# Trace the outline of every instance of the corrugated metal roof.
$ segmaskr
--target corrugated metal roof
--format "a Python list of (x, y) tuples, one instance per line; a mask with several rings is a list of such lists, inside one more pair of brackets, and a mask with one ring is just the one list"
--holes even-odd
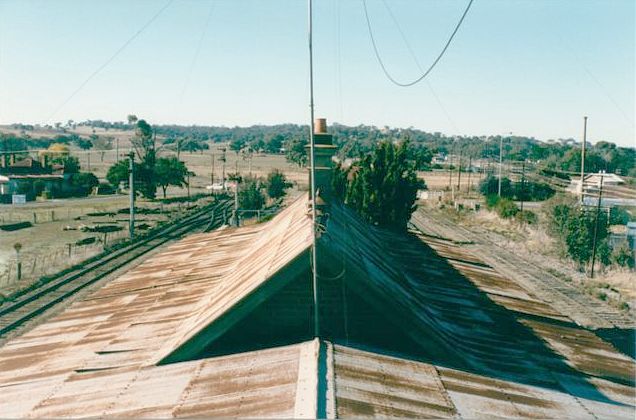
[[(226, 229), (211, 233), (191, 236), (173, 245), (84, 299), (71, 305), (66, 311), (0, 348), (0, 414), (15, 416), (31, 415), (52, 417), (102, 414), (109, 411), (114, 398), (132, 391), (131, 384), (146, 375), (146, 368), (157, 369), (178, 386), (179, 378), (189, 375), (187, 366), (175, 367), (153, 366), (199, 330), (217, 318), (310, 246), (311, 242), (311, 224), (307, 212), (307, 199), (299, 199), (269, 223), (236, 229)], [(4, 398), (11, 392), (22, 392), (29, 388), (29, 396), (24, 402)], [(276, 369), (271, 375), (274, 382), (290, 375), (283, 370)], [(141, 387), (138, 392), (148, 392), (149, 399), (140, 399), (139, 404), (152, 404), (152, 390)], [(219, 396), (219, 406), (233, 404)], [(197, 407), (190, 407), (189, 413), (195, 414)], [(93, 381), (81, 383), (84, 378)]]
[(314, 341), (283, 347), (163, 365), (157, 363), (242, 302), (307, 250), (311, 243), (311, 223), (307, 213), (307, 200), (304, 196), (268, 223), (192, 236), (180, 241), (43, 324), (0, 348), (0, 414), (7, 417), (133, 416), (138, 417), (205, 416), (242, 417), (391, 416), (424, 417), (634, 417), (634, 361), (509, 279), (501, 275), (457, 244), (437, 239), (406, 237), (369, 227), (344, 207), (331, 206), (325, 215), (327, 229), (320, 240), (323, 264), (347, 267), (343, 274), (347, 284), (424, 348), (425, 358), (389, 355), (381, 346), (363, 348), (364, 343), (334, 344)]
[(575, 397), (567, 393), (496, 379), (422, 362), (393, 357), (336, 345), (333, 350), (337, 415), (341, 417), (385, 417), (440, 418), (454, 417), (469, 418), (517, 418), (521, 417), (548, 418), (633, 418), (634, 412), (633, 406), (604, 403)]
[[(347, 255), (347, 286), (358, 290), (358, 294), (383, 307), (386, 318), (394, 318), (396, 328), (402, 328), (425, 349), (422, 355), (434, 364), (452, 367), (495, 379), (544, 388), (571, 394), (575, 397), (597, 402), (629, 404), (633, 413), (635, 403), (634, 386), (636, 367), (632, 358), (622, 353), (590, 331), (580, 326), (512, 280), (501, 275), (463, 247), (452, 242), (428, 237), (408, 237), (368, 227), (349, 211), (339, 206), (331, 206), (326, 236), (332, 255)], [(435, 340), (435, 349), (425, 348), (429, 340)]]

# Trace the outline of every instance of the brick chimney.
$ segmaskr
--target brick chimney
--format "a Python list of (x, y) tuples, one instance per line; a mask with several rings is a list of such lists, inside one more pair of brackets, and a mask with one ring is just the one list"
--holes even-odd
[[(332, 159), (336, 151), (336, 146), (333, 145), (332, 139), (332, 135), (327, 133), (327, 126), (326, 119), (319, 118), (314, 121), (314, 152), (316, 184), (316, 189), (323, 198), (331, 196), (332, 188), (331, 184), (333, 160)], [(309, 143), (306, 147), (308, 161), (310, 156)], [(311, 167), (309, 167), (310, 183), (311, 186)]]

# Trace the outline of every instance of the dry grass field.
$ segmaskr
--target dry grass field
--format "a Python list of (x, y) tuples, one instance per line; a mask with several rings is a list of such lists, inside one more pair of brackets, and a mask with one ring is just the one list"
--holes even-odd
[(452, 177), (447, 170), (440, 171), (424, 172), (422, 171), (418, 172), (418, 177), (424, 180), (429, 190), (435, 191), (446, 190), (450, 190), (449, 185), (451, 181), (456, 190), (459, 182), (460, 191), (468, 191), (469, 187), (471, 191), (477, 189), (480, 182), (484, 175), (481, 173), (470, 173), (465, 172), (461, 173), (461, 177), (458, 177), (458, 172), (453, 170)]
[[(103, 248), (103, 235), (75, 230), (65, 230), (66, 226), (76, 229), (84, 225), (93, 225), (103, 223), (115, 223), (123, 227), (122, 231), (109, 234), (108, 243), (126, 236), (127, 214), (118, 214), (114, 217), (104, 216), (88, 216), (91, 213), (115, 212), (128, 206), (128, 198), (125, 194), (27, 203), (23, 205), (0, 205), (0, 223), (27, 221), (34, 223), (32, 227), (11, 232), (0, 231), (0, 293), (6, 293), (15, 287), (15, 243), (22, 244), (23, 282), (29, 282), (42, 275), (58, 271), (100, 252)], [(190, 178), (190, 194), (209, 192), (206, 188), (214, 177), (214, 182), (220, 182), (223, 172), (222, 147), (226, 147), (225, 175), (238, 171), (243, 176), (265, 177), (273, 168), (281, 169), (295, 185), (294, 190), (306, 189), (308, 181), (306, 169), (287, 162), (284, 155), (254, 154), (250, 161), (232, 151), (224, 144), (213, 144), (211, 149), (195, 153), (182, 152), (179, 157), (195, 175)], [(83, 151), (71, 145), (71, 154), (79, 158), (81, 170), (92, 172), (103, 182), (109, 167), (125, 157), (130, 148), (131, 131), (126, 131), (95, 129), (95, 134), (119, 139), (119, 157), (116, 149), (117, 141), (113, 141), (111, 150), (97, 150)], [(151, 208), (161, 207), (167, 212), (178, 213), (179, 204), (163, 205), (157, 201), (150, 201), (138, 198), (137, 206)], [(138, 215), (137, 222), (152, 225), (171, 216), (167, 215)], [(72, 254), (68, 257), (68, 245), (89, 237), (96, 237), (96, 244), (82, 247), (72, 247)], [(53, 130), (38, 130), (27, 133), (32, 137), (52, 137), (63, 133)], [(188, 188), (169, 187), (167, 191), (167, 198), (188, 195)], [(71, 132), (87, 137), (94, 133), (90, 127), (79, 127)], [(174, 151), (160, 146), (158, 156), (176, 155)], [(0, 127), (0, 132), (20, 134), (19, 130)], [(157, 189), (157, 197), (162, 198), (161, 189)]]
[[(102, 251), (105, 246), (127, 238), (128, 214), (117, 211), (128, 207), (128, 198), (125, 194), (81, 199), (53, 200), (45, 202), (34, 202), (19, 206), (0, 205), (0, 220), (5, 222), (16, 221), (30, 221), (33, 226), (15, 231), (0, 231), (0, 293), (5, 293), (16, 286), (16, 253), (13, 245), (17, 243), (22, 245), (21, 254), (23, 283), (28, 283), (46, 274), (54, 273)], [(150, 228), (161, 222), (177, 216), (184, 207), (179, 203), (168, 204), (139, 199), (135, 205), (139, 208), (163, 210), (161, 214), (138, 214), (135, 219), (138, 227), (146, 225)], [(80, 231), (83, 226), (93, 227), (101, 224), (118, 225), (122, 230), (106, 234)], [(77, 241), (84, 240), (88, 238), (95, 238), (95, 242), (88, 245), (76, 245)]]

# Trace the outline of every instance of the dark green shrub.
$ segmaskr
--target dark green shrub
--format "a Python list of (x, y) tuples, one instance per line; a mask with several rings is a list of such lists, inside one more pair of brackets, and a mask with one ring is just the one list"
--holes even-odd
[[(499, 181), (498, 177), (492, 176), (489, 175), (479, 183), (479, 190), (482, 195), (486, 196), (493, 195), (498, 196), (498, 187)], [(514, 189), (512, 183), (509, 178), (502, 177), (501, 184), (501, 198), (512, 198), (514, 195)]]
[(510, 218), (514, 217), (519, 211), (518, 206), (511, 200), (506, 198), (502, 198), (496, 203), (495, 209), (501, 218)]
[(486, 198), (486, 206), (489, 210), (493, 210), (496, 206), (500, 199), (497, 195), (487, 195)]
[(537, 216), (534, 212), (525, 210), (523, 211), (519, 211), (515, 216), (515, 217), (518, 221), (522, 223), (526, 223), (532, 225), (537, 223)]
[(614, 248), (610, 257), (612, 262), (619, 266), (623, 267), (627, 267), (633, 269), (635, 266), (634, 256), (634, 252), (631, 250), (627, 241), (625, 241)]

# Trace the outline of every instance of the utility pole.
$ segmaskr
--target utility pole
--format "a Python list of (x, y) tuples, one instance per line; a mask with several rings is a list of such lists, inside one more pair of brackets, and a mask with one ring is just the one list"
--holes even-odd
[(116, 163), (120, 162), (119, 161), (119, 138), (116, 138)]
[(189, 200), (190, 198), (190, 171), (188, 171), (187, 174), (187, 196)]
[(452, 189), (452, 154), (449, 153), (449, 185), (448, 183), (449, 190)]
[(471, 188), (472, 186), (471, 182), (472, 164), (472, 156), (469, 156), (468, 175), (468, 186), (467, 191), (470, 195)]
[(503, 138), (501, 135), (500, 140), (500, 149), (499, 158), (498, 179), (498, 197), (501, 197), (501, 193), (502, 173), (502, 168), (503, 148)]
[(239, 209), (238, 194), (239, 185), (239, 181), (238, 174), (235, 179), (234, 203), (234, 222), (235, 226), (239, 227), (239, 212), (238, 214)]
[(462, 161), (462, 150), (460, 149), (459, 157), (458, 170), (458, 179), (457, 188), (458, 194), (461, 190), (461, 179)]
[(586, 140), (587, 116), (584, 116), (584, 125), (583, 138), (581, 152), (581, 176), (580, 180), (581, 196), (580, 194), (581, 199), (581, 203), (583, 203), (584, 193), (584, 186), (585, 164), (585, 156)]
[(87, 168), (90, 173), (91, 169), (91, 163), (90, 159), (91, 155), (90, 151), (87, 151)]
[(20, 256), (20, 251), (22, 247), (21, 243), (15, 243), (14, 245), (14, 249), (16, 253), (16, 264), (17, 280), (20, 281), (22, 276), (22, 264)]
[(591, 264), (591, 273), (590, 277), (594, 279), (594, 269), (596, 254), (597, 243), (598, 227), (598, 222), (601, 204), (602, 199), (603, 183), (603, 174), (601, 174), (601, 177), (599, 190), (597, 206), (595, 218), (594, 234), (593, 239), (592, 261)]
[(524, 192), (525, 172), (525, 159), (522, 164), (522, 169), (521, 188), (521, 192), (520, 197), (521, 199), (520, 210), (523, 214), (524, 196)]
[(134, 152), (131, 150), (129, 153), (129, 190), (130, 194), (129, 201), (129, 236), (130, 240), (134, 240), (134, 232), (135, 202), (134, 175)]
[(226, 155), (226, 149), (224, 145), (221, 149), (222, 153), (221, 159), (222, 163), (222, 189), (225, 193), (226, 187), (225, 175)]
[(211, 193), (213, 193), (214, 179), (215, 165), (214, 158), (214, 154), (212, 151), (211, 156), (211, 173), (210, 175), (211, 183), (210, 185), (212, 189), (211, 188)]

